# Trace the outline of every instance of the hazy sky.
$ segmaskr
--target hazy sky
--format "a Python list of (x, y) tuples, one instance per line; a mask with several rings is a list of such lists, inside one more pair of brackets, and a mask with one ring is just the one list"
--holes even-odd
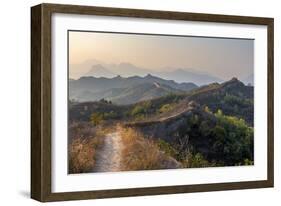
[[(189, 68), (208, 73), (226, 80), (234, 77), (242, 78), (253, 73), (254, 61), (254, 40), (234, 39), (213, 38), (191, 37), (168, 36), (146, 35), (108, 33), (86, 32), (75, 32), (71, 31), (69, 34), (69, 64), (81, 64), (87, 60), (94, 59), (107, 63), (115, 63), (128, 62), (137, 66), (159, 71), (162, 67), (185, 68)], [(70, 70), (70, 74), (80, 72)]]

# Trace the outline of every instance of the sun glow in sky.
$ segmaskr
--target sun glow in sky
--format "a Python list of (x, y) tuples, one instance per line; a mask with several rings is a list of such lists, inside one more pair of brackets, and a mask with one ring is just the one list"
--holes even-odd
[[(113, 63), (118, 64), (122, 62), (128, 62), (137, 66), (156, 71), (160, 71), (168, 67), (175, 68), (188, 68), (210, 74), (226, 80), (234, 77), (243, 78), (253, 74), (254, 64), (254, 40), (242, 39), (211, 38), (201, 37), (145, 35), (94, 32), (83, 32), (69, 31), (69, 65), (78, 65), (83, 63), (92, 59), (107, 63)], [(81, 67), (70, 67), (70, 75), (74, 73), (85, 72), (73, 70)]]

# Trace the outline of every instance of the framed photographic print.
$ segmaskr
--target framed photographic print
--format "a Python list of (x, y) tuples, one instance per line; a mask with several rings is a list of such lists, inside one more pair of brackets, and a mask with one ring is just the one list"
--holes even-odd
[(228, 190), (273, 187), (274, 172), (273, 157), (274, 152), (273, 133), (273, 18), (234, 16), (160, 11), (50, 4), (41, 4), (31, 8), (31, 89), (32, 93), (31, 164), (31, 197), (42, 202), (54, 201), (130, 196)]

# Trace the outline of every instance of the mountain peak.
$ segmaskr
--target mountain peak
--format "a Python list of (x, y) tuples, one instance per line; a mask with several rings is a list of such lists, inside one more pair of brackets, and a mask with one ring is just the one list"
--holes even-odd
[(234, 82), (238, 82), (239, 81), (237, 77), (234, 77), (229, 81)]
[(94, 64), (96, 65), (92, 65), (90, 70), (84, 75), (87, 76), (102, 77), (113, 77), (115, 74), (103, 66), (104, 65), (98, 64)]
[(235, 85), (245, 86), (243, 82), (241, 82), (238, 78), (234, 77), (232, 79), (223, 83), (222, 86), (226, 86)]
[(94, 66), (93, 64), (91, 68), (94, 69), (104, 69), (104, 67), (100, 64), (95, 64)]

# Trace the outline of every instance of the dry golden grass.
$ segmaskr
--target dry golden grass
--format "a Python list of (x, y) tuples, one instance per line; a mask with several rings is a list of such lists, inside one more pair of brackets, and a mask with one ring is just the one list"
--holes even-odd
[(99, 130), (100, 131), (96, 131), (95, 136), (93, 136), (86, 138), (77, 137), (73, 139), (69, 145), (68, 153), (69, 163), (68, 167), (69, 169), (69, 173), (73, 174), (76, 173), (82, 173), (91, 172), (94, 166), (95, 162), (95, 156), (97, 148), (98, 147), (103, 143), (103, 132)]
[(94, 159), (95, 151), (92, 145), (86, 140), (83, 140), (79, 138), (74, 140), (73, 140), (71, 144), (70, 143), (69, 154), (69, 173), (77, 173), (88, 172), (93, 168), (94, 164)]
[(152, 140), (144, 138), (141, 133), (138, 132), (133, 129), (129, 128), (123, 128), (119, 130), (125, 147), (122, 152), (122, 170), (140, 170), (159, 169), (163, 168), (162, 162), (167, 158), (159, 149), (157, 145)]

